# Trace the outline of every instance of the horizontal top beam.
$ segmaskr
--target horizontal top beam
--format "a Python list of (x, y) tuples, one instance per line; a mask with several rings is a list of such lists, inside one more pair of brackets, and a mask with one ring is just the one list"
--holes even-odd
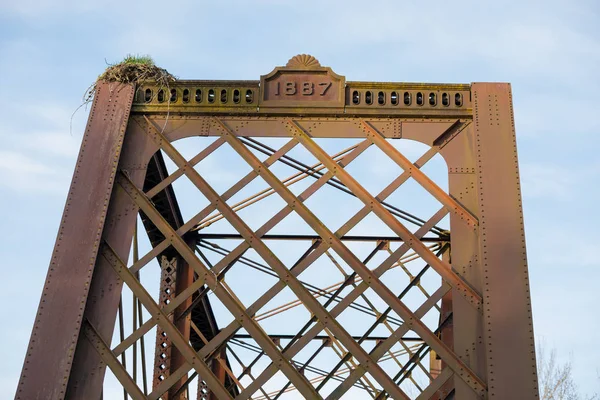
[[(216, 114), (237, 115), (330, 115), (349, 116), (376, 115), (418, 117), (472, 117), (470, 84), (409, 83), (393, 82), (345, 82), (337, 98), (325, 104), (314, 97), (324, 90), (327, 82), (313, 82), (310, 77), (291, 77), (279, 83), (279, 92), (274, 99), (266, 100), (259, 81), (191, 80), (182, 80), (172, 83), (168, 88), (150, 84), (141, 84), (138, 88), (132, 110), (133, 113), (144, 114), (176, 113), (186, 115), (212, 115)], [(307, 95), (299, 99), (293, 97), (304, 90)], [(288, 95), (283, 88), (288, 88)]]
[(366, 82), (346, 81), (345, 77), (337, 74), (330, 68), (321, 65), (317, 59), (309, 55), (301, 54), (290, 59), (286, 65), (278, 67), (258, 80), (179, 80), (164, 87), (143, 81), (139, 87), (134, 101), (132, 113), (167, 113), (187, 115), (217, 114), (238, 115), (358, 115), (396, 115), (418, 117), (471, 117), (471, 84), (384, 82)]

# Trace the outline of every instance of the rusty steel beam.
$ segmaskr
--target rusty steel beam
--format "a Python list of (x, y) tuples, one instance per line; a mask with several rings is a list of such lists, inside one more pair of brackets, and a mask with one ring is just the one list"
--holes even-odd
[(85, 336), (93, 346), (105, 364), (111, 369), (115, 376), (122, 385), (127, 395), (131, 396), (133, 400), (143, 400), (147, 398), (128, 373), (124, 366), (119, 361), (115, 355), (110, 350), (109, 346), (101, 339), (98, 333), (88, 321), (85, 321), (82, 328)]
[[(106, 218), (117, 166), (120, 156), (134, 93), (133, 85), (110, 84), (99, 82), (97, 88), (90, 114), (58, 233), (40, 303), (35, 320), (15, 398), (26, 400), (39, 398), (50, 399), (64, 399), (72, 386), (80, 383), (73, 381), (71, 369), (74, 361), (83, 350), (78, 346), (87, 339), (80, 339), (79, 331), (84, 320), (88, 296), (96, 269), (96, 257)], [(118, 293), (111, 320), (110, 325), (114, 325), (118, 302)], [(112, 326), (97, 328), (112, 335)], [(83, 376), (92, 372), (82, 368)]]
[(484, 337), (487, 350), (487, 372), (489, 383), (489, 395), (498, 398), (509, 398), (518, 393), (520, 397), (538, 398), (538, 383), (536, 371), (536, 360), (524, 231), (511, 89), (509, 84), (487, 83), (473, 84), (475, 138), (477, 149), (478, 195), (480, 208), (480, 234), (479, 249), (483, 271), (484, 295), (487, 299), (484, 314), (486, 333)]
[[(478, 224), (477, 219), (457, 201), (450, 196), (429, 178), (418, 168), (417, 168), (382, 136), (378, 131), (362, 119), (361, 123), (365, 128), (367, 137), (395, 162), (406, 171), (410, 173), (411, 177), (417, 181), (424, 188), (429, 192), (441, 203), (447, 207), (449, 211), (457, 215), (469, 225), (475, 228)], [(299, 125), (295, 125), (300, 129), (302, 129)]]

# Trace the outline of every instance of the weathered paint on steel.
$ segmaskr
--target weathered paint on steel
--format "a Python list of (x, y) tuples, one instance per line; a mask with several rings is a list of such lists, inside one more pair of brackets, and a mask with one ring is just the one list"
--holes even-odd
[(511, 89), (510, 84), (494, 83), (475, 83), (472, 87), (474, 106), (474, 128), (477, 164), (477, 189), (480, 212), (480, 227), (479, 250), (483, 283), (483, 294), (486, 303), (484, 309), (484, 338), (486, 346), (486, 361), (489, 386), (488, 399), (526, 398), (535, 400), (539, 396), (536, 369), (536, 361), (522, 208)]
[(42, 295), (15, 398), (24, 400), (37, 399), (64, 399), (66, 394), (84, 313), (88, 299), (88, 292), (95, 266), (99, 243), (104, 230), (105, 220), (134, 93), (133, 85), (99, 82), (80, 151)]

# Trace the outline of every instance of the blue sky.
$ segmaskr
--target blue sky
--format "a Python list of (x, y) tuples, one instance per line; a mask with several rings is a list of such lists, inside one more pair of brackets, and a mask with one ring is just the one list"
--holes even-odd
[(151, 54), (158, 64), (183, 79), (257, 79), (298, 53), (309, 53), (349, 80), (441, 82), (511, 81), (513, 89), (536, 336), (557, 349), (562, 360), (572, 359), (576, 382), (585, 393), (600, 390), (597, 342), (600, 269), (595, 229), (598, 225), (597, 198), (600, 193), (600, 161), (594, 144), (600, 131), (598, 107), (600, 56), (600, 4), (594, 1), (432, 1), (426, 2), (392, 1), (301, 1), (153, 2), (42, 0), (0, 1), (0, 193), (4, 289), (0, 293), (0, 319), (4, 321), (9, 367), (0, 378), (0, 399), (13, 397), (87, 115), (82, 109), (73, 120), (73, 133), (68, 133), (71, 114), (79, 106), (84, 91), (105, 68), (105, 61), (116, 62), (128, 53)]

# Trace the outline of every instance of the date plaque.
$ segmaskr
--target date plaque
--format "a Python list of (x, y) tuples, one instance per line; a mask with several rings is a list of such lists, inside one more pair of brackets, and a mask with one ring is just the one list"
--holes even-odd
[(260, 92), (261, 100), (261, 107), (294, 107), (298, 108), (333, 107), (344, 107), (345, 77), (336, 74), (328, 67), (322, 67), (318, 61), (313, 56), (302, 54), (292, 58), (285, 67), (276, 67), (271, 73), (261, 76)]

